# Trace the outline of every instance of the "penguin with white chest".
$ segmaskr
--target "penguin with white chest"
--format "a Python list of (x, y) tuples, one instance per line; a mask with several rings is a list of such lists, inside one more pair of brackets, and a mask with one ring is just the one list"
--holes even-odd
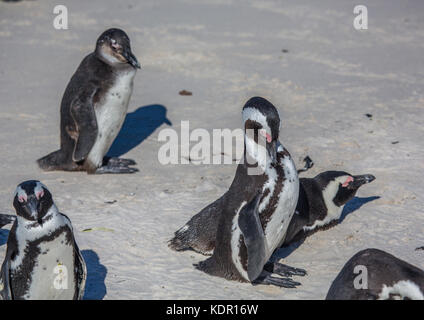
[(268, 101), (258, 96), (249, 100), (243, 108), (243, 119), (245, 131), (245, 143), (244, 162), (239, 164), (234, 180), (229, 190), (222, 198), (216, 208), (220, 212), (215, 241), (216, 245), (212, 256), (208, 259), (199, 263), (196, 268), (212, 275), (228, 279), (257, 284), (270, 284), (283, 287), (294, 287), (300, 284), (287, 277), (294, 275), (305, 275), (306, 271), (276, 263), (272, 263), (274, 272), (287, 278), (277, 278), (263, 271), (273, 251), (281, 245), (298, 200), (299, 182), (296, 169), (289, 153), (278, 141), (280, 125), (280, 119), (276, 108)]
[(27, 181), (20, 184), (17, 188), (13, 204), (16, 211), (17, 217), (10, 231), (7, 243), (6, 255), (1, 270), (0, 294), (2, 299), (25, 300), (61, 300), (82, 299), (84, 292), (87, 271), (84, 260), (75, 241), (70, 220), (64, 215), (59, 212), (53, 201), (52, 196), (48, 189), (39, 181)]
[(327, 300), (424, 300), (424, 271), (388, 253), (378, 249), (365, 249), (354, 255), (344, 266), (332, 283), (326, 297)]
[(84, 58), (68, 85), (63, 96), (61, 104), (61, 144), (60, 149), (38, 160), (39, 167), (45, 170), (86, 171), (91, 174), (116, 173), (133, 173), (139, 170), (130, 166), (136, 164), (132, 159), (111, 158), (105, 157), (109, 149), (119, 132), (124, 122), (133, 87), (133, 80), (137, 69), (141, 66), (131, 51), (130, 41), (126, 33), (122, 30), (113, 28), (105, 31), (97, 40), (95, 51)]
[(374, 176), (370, 174), (358, 175), (355, 176), (343, 171), (325, 171), (312, 178), (300, 178), (300, 182), (299, 197), (294, 216), (291, 221), (283, 245), (286, 246), (293, 242), (319, 230), (328, 229), (338, 222), (341, 216), (345, 204), (353, 198), (360, 187), (375, 180)]

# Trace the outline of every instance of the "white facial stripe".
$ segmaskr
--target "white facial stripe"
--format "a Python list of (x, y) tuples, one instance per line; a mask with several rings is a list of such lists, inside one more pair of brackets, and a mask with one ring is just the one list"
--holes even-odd
[(395, 283), (392, 287), (388, 287), (384, 284), (378, 299), (383, 300), (390, 299), (391, 294), (395, 295), (399, 295), (401, 299), (408, 298), (414, 300), (424, 300), (424, 294), (417, 285), (413, 282), (409, 280), (402, 280)]
[(34, 189), (34, 194), (35, 194), (37, 199), (39, 199), (44, 195), (44, 191), (43, 188), (47, 189), (41, 182), (37, 182), (36, 185), (36, 187)]
[[(249, 155), (251, 157), (256, 161), (257, 161), (259, 166), (261, 167), (263, 171), (267, 171), (266, 170), (271, 159), (269, 159), (268, 153), (266, 149), (262, 144), (258, 144), (252, 139), (245, 135), (245, 143), (246, 151)], [(255, 163), (250, 163), (253, 164)]]
[(318, 227), (326, 225), (334, 220), (339, 219), (343, 210), (344, 205), (339, 207), (334, 204), (333, 200), (336, 195), (338, 191), (339, 185), (344, 183), (350, 176), (346, 175), (335, 178), (335, 180), (329, 182), (329, 183), (322, 193), (323, 195), (324, 202), (327, 208), (327, 213), (326, 217), (322, 220), (316, 220), (312, 226), (306, 226), (302, 229), (306, 231), (312, 230)]
[(267, 133), (272, 134), (271, 130), (267, 123), (266, 116), (261, 113), (258, 109), (252, 108), (245, 108), (242, 113), (243, 123), (244, 123), (248, 120), (256, 121), (262, 125), (263, 129), (265, 129)]
[[(44, 195), (44, 191), (43, 188), (47, 189), (47, 187), (43, 184), (41, 182), (37, 181), (34, 189), (34, 193), (37, 198), (38, 199)], [(15, 196), (18, 196), (19, 201), (22, 202), (21, 199), (25, 201), (27, 201), (27, 198), (28, 196), (25, 190), (22, 189), (21, 186), (16, 187)]]
[(18, 186), (15, 192), (15, 196), (19, 196), (18, 197), (19, 202), (26, 202), (27, 200), (27, 195), (25, 191), (19, 186)]

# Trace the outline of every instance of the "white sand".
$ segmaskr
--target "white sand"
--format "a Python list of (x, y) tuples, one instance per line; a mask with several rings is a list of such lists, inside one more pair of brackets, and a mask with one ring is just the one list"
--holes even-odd
[[(54, 1), (35, 1), (0, 3), (0, 213), (12, 213), (12, 198), (16, 185), (26, 179), (39, 179), (49, 187), (60, 210), (71, 218), (79, 245), (85, 252), (90, 274), (86, 297), (113, 299), (253, 299), (323, 299), (332, 281), (347, 260), (360, 249), (371, 247), (383, 249), (417, 266), (424, 267), (424, 251), (414, 251), (416, 247), (424, 245), (423, 224), (424, 180), (424, 92), (424, 1), (362, 1), (369, 10), (369, 31), (357, 31), (351, 26), (354, 17), (352, 1), (259, 1), (141, 1), (62, 1), (69, 9), (69, 30), (55, 30), (52, 25)], [(225, 192), (234, 177), (235, 165), (184, 165), (162, 166), (157, 161), (159, 131), (169, 125), (154, 126), (150, 135), (124, 156), (137, 160), (140, 172), (133, 175), (90, 176), (83, 173), (43, 173), (35, 164), (36, 159), (59, 147), (59, 106), (66, 84), (84, 56), (92, 50), (99, 33), (112, 26), (121, 27), (129, 34), (134, 52), (143, 66), (136, 76), (129, 113), (148, 105), (163, 104), (174, 129), (179, 130), (181, 120), (189, 120), (191, 128), (237, 128), (241, 126), (241, 107), (248, 98), (255, 95), (266, 97), (278, 107), (284, 124), (280, 137), (300, 168), (302, 159), (307, 153), (317, 163), (307, 176), (331, 169), (344, 170), (354, 174), (372, 173), (377, 177), (376, 181), (361, 188), (357, 196), (361, 198), (381, 196), (348, 215), (343, 222), (330, 230), (313, 235), (283, 260), (288, 264), (307, 269), (309, 275), (298, 279), (303, 285), (296, 289), (284, 289), (231, 282), (195, 271), (192, 264), (204, 259), (201, 255), (189, 252), (177, 253), (168, 249), (166, 242), (192, 215)], [(4, 256), (7, 231), (2, 230), (0, 256)], [(192, 91), (194, 96), (178, 96), (181, 89)], [(364, 113), (372, 113), (372, 121), (365, 117)], [(81, 231), (88, 228), (101, 228), (88, 232)], [(277, 254), (285, 256), (289, 251), (283, 250)], [(104, 202), (118, 200), (113, 205)]]

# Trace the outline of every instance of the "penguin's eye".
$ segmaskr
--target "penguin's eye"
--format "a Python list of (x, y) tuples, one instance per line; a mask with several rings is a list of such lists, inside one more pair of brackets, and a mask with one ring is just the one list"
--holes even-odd
[(344, 183), (343, 182), (342, 187), (346, 187), (350, 184), (349, 183), (353, 182), (354, 179), (352, 177), (348, 177)]
[(18, 197), (18, 201), (21, 203), (23, 203), (27, 201), (27, 196), (25, 195), (19, 195)]

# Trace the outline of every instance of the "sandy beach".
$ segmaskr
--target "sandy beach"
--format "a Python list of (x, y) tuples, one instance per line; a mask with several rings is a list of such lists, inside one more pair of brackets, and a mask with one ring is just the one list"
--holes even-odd
[[(62, 1), (69, 13), (68, 30), (56, 30), (53, 26), (55, 1), (0, 2), (0, 213), (13, 214), (12, 200), (17, 184), (28, 179), (39, 179), (49, 188), (59, 209), (71, 219), (78, 244), (87, 263), (88, 273), (85, 299), (323, 299), (334, 278), (348, 259), (360, 249), (379, 248), (424, 269), (424, 251), (414, 249), (424, 245), (424, 127), (424, 1), (364, 0), (369, 16), (368, 30), (356, 30), (353, 26), (354, 13), (352, 1), (238, 1), (234, 0)], [(325, 170), (342, 170), (354, 174), (374, 174), (376, 180), (360, 189), (356, 197), (345, 208), (341, 223), (329, 230), (314, 234), (301, 244), (278, 250), (275, 254), (289, 265), (306, 269), (308, 276), (294, 279), (303, 284), (294, 290), (260, 285), (254, 286), (209, 276), (195, 269), (192, 264), (205, 259), (195, 252), (176, 253), (167, 247), (167, 242), (188, 219), (227, 190), (233, 178), (237, 165), (187, 164), (161, 165), (158, 160), (159, 132), (168, 127), (180, 132), (181, 121), (189, 121), (190, 129), (242, 129), (241, 112), (244, 103), (252, 96), (263, 96), (278, 108), (282, 121), (280, 140), (290, 152), (298, 168), (303, 167), (302, 159), (309, 154), (316, 166), (300, 176), (311, 177)], [(131, 175), (88, 175), (82, 172), (42, 172), (35, 160), (59, 148), (60, 102), (67, 83), (83, 57), (93, 51), (97, 37), (109, 27), (120, 27), (130, 36), (132, 48), (142, 67), (137, 73), (125, 123), (109, 154), (137, 160), (139, 172)], [(0, 258), (4, 257), (9, 226), (0, 230)], [(179, 95), (180, 90), (192, 91), (192, 96)]]

